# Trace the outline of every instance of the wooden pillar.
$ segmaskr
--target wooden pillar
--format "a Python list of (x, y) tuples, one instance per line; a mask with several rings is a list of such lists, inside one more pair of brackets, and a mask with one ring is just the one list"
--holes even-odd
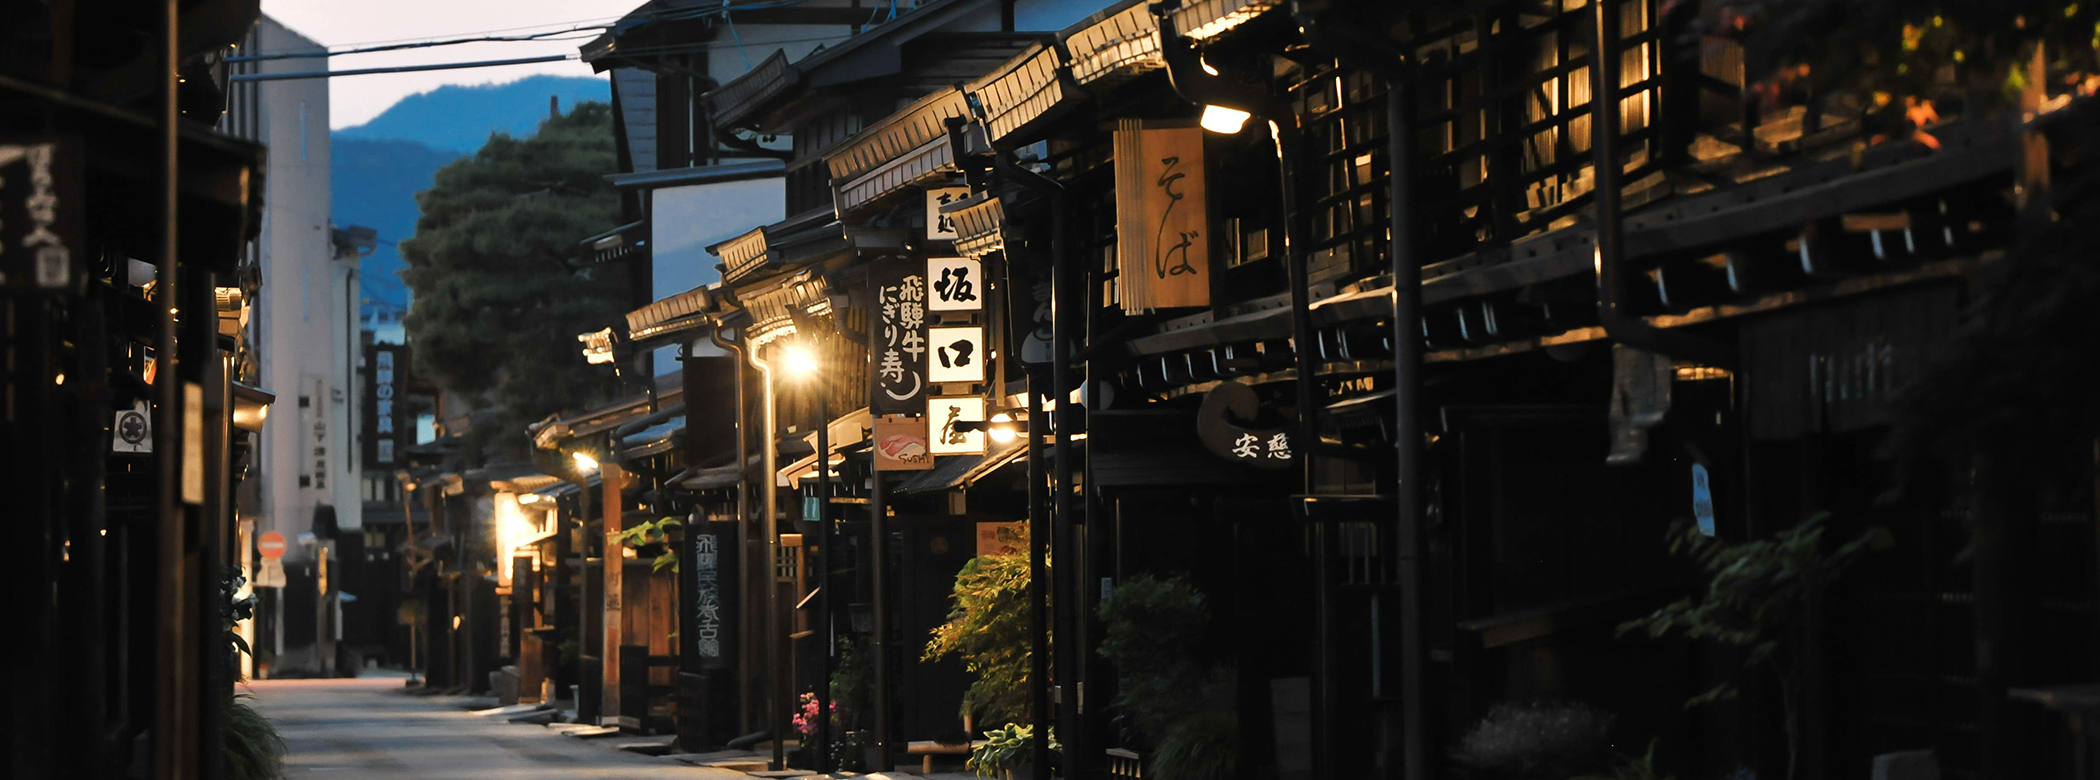
[(607, 718), (616, 718), (620, 712), (620, 666), (618, 658), (624, 639), (623, 624), (624, 562), (623, 547), (614, 539), (623, 529), (622, 497), (627, 475), (617, 463), (606, 462), (600, 466), (604, 543), (601, 569), (603, 577), (603, 621), (604, 637), (601, 652), (602, 690), (600, 717), (601, 724)]

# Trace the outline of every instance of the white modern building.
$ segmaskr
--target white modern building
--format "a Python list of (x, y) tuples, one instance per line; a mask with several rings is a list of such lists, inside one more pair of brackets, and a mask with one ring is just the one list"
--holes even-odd
[[(259, 486), (251, 515), (240, 518), (245, 533), (277, 532), (285, 538), (284, 567), (311, 594), (322, 577), (316, 554), (326, 548), (327, 525), (342, 533), (361, 529), (361, 477), (356, 438), (358, 334), (357, 240), (330, 225), (329, 87), (326, 78), (234, 82), (220, 130), (267, 146), (266, 191), (260, 236), (250, 247), (263, 281), (249, 324), (257, 373), (243, 379), (276, 395), (249, 482)], [(323, 47), (265, 15), (234, 54), (321, 51)], [(299, 72), (325, 67), (319, 58), (233, 62), (233, 74)], [(287, 636), (280, 618), (259, 645), (279, 654), (317, 641), (300, 629)], [(298, 614), (291, 625), (339, 625), (318, 605), (313, 622)], [(276, 599), (272, 614), (307, 608)]]

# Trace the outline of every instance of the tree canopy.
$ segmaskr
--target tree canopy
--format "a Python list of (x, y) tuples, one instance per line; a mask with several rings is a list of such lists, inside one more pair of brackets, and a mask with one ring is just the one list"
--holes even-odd
[(434, 378), (441, 388), (473, 399), (498, 412), (493, 430), (517, 432), (524, 423), (587, 401), (599, 378), (585, 368), (575, 335), (612, 325), (627, 307), (628, 271), (621, 266), (572, 267), (578, 240), (617, 224), (619, 200), (601, 175), (616, 168), (610, 108), (602, 103), (583, 103), (567, 114), (550, 119), (530, 138), (494, 134), (478, 152), (438, 170), (433, 187), (417, 196), (421, 212), (414, 236), (398, 245), (407, 266), (401, 273), (415, 295), (403, 325), (414, 350), (416, 370)]

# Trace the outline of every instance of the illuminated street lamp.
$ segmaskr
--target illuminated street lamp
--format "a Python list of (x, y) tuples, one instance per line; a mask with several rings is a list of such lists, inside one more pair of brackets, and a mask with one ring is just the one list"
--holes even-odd
[(571, 456), (578, 469), (583, 472), (595, 471), (599, 467), (599, 463), (587, 453), (580, 451), (573, 451)]
[[(804, 345), (791, 343), (781, 345), (783, 363), (787, 369), (811, 384), (818, 408), (816, 462), (818, 477), (817, 523), (819, 527), (819, 543), (817, 555), (818, 579), (816, 609), (819, 619), (817, 639), (821, 644), (822, 671), (819, 680), (830, 680), (833, 668), (832, 655), (835, 648), (834, 623), (831, 607), (831, 554), (833, 546), (833, 530), (829, 520), (830, 492), (829, 401), (814, 352)], [(820, 684), (816, 686), (817, 717), (814, 731), (818, 773), (831, 773), (831, 729), (829, 713), (833, 704), (828, 685)]]

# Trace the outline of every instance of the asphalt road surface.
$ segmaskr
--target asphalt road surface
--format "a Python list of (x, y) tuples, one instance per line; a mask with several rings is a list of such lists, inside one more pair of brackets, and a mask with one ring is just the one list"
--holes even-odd
[(671, 760), (631, 754), (539, 726), (509, 723), (470, 714), (457, 698), (404, 696), (402, 678), (391, 677), (338, 680), (263, 680), (243, 684), (260, 710), (274, 722), (288, 745), (287, 776), (292, 780), (568, 780), (572, 779), (637, 780), (752, 780), (749, 775), (729, 770), (688, 766)]

